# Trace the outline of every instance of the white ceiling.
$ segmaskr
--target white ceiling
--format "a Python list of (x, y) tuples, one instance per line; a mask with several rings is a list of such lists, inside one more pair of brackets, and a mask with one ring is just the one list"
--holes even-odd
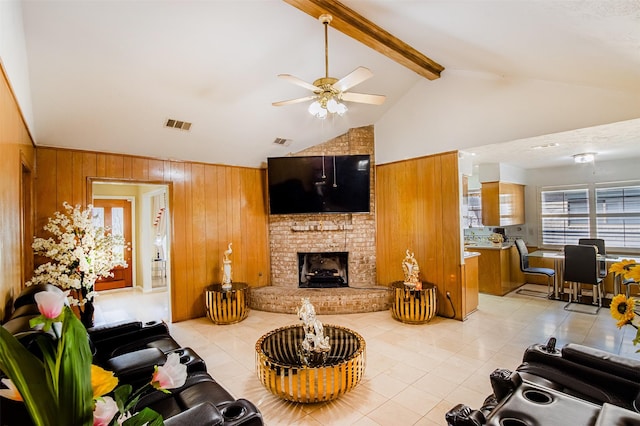
[[(289, 73), (309, 82), (324, 75), (324, 39), (322, 23), (280, 0), (122, 1), (103, 0), (83, 1), (23, 0), (22, 5), (34, 120), (30, 127), (38, 145), (257, 167), (268, 158), (303, 149), (346, 132), (350, 128), (375, 123), (411, 90), (429, 90), (423, 78), (367, 47), (330, 28), (329, 33), (329, 72), (338, 79), (359, 66), (371, 68), (375, 77), (355, 87), (352, 91), (387, 95), (384, 106), (349, 104), (348, 116), (320, 121), (306, 113), (307, 104), (273, 107), (272, 102), (308, 95), (304, 89), (278, 79), (276, 74)], [(342, 2), (445, 67), (442, 78), (447, 79), (447, 70), (461, 70), (590, 86), (640, 95), (640, 0), (560, 1), (542, 0), (498, 1), (474, 0), (413, 1), (371, 0), (346, 0)], [(491, 158), (491, 162), (522, 160), (522, 146), (552, 143), (570, 144), (572, 154), (577, 149), (625, 157), (639, 145), (640, 120), (618, 124), (519, 141), (515, 148), (495, 147), (477, 148), (477, 159)], [(550, 165), (537, 150), (516, 166)], [(163, 127), (169, 117), (194, 124), (188, 132)], [(276, 137), (292, 139), (291, 147), (280, 147), (271, 143)], [(604, 153), (603, 143), (611, 149), (609, 154)]]

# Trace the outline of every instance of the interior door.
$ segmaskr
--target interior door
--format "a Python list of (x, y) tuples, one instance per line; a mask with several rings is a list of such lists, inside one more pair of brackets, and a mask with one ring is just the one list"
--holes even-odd
[[(93, 201), (94, 211), (94, 219), (100, 226), (109, 227), (114, 235), (123, 235), (125, 242), (132, 244), (131, 203), (129, 200), (121, 199), (97, 199)], [(130, 245), (122, 249), (122, 254), (127, 264), (127, 267), (117, 267), (112, 270), (113, 277), (107, 278), (102, 278), (97, 281), (95, 287), (97, 291), (130, 287), (132, 287), (132, 248)]]

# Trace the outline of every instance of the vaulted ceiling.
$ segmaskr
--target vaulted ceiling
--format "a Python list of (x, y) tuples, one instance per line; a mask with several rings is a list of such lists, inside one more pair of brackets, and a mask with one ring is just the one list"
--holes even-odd
[[(141, 1), (57, 1), (31, 0), (22, 2), (32, 110), (25, 113), (37, 144), (165, 158), (258, 167), (270, 156), (279, 156), (323, 142), (354, 127), (378, 123), (389, 111), (421, 106), (406, 99), (428, 99), (434, 86), (458, 71), (583, 86), (640, 98), (640, 4), (637, 0), (553, 1), (426, 0), (422, 1), (344, 0), (344, 4), (444, 67), (440, 80), (432, 81), (337, 30), (329, 28), (329, 74), (339, 79), (361, 65), (373, 70), (374, 77), (355, 87), (353, 91), (387, 95), (387, 101), (381, 106), (350, 104), (346, 116), (317, 120), (306, 111), (307, 103), (274, 108), (271, 102), (308, 95), (306, 90), (275, 77), (286, 72), (309, 82), (324, 76), (324, 33), (318, 20), (281, 0)], [(188, 131), (165, 127), (168, 118), (193, 123)], [(291, 140), (288, 147), (272, 143), (276, 137)], [(638, 138), (630, 140), (628, 124), (625, 130), (625, 141), (637, 146)], [(530, 132), (517, 139), (541, 135)], [(376, 140), (390, 145), (399, 141)]]

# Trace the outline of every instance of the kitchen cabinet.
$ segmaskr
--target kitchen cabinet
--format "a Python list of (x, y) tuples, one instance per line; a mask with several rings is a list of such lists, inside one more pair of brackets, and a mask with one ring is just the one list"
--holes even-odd
[(478, 284), (480, 292), (500, 296), (507, 294), (523, 284), (523, 282), (518, 280), (518, 276), (512, 277), (511, 271), (512, 247), (494, 248), (488, 248), (474, 247), (473, 250), (480, 253), (478, 264)]
[(462, 307), (463, 313), (462, 317), (465, 319), (472, 313), (477, 310), (479, 301), (479, 284), (478, 267), (479, 253), (475, 253), (465, 252), (464, 261), (464, 274), (463, 272), (464, 279)]
[(486, 226), (503, 226), (525, 224), (524, 195), (524, 185), (504, 182), (483, 182), (481, 191), (482, 213), (482, 223)]

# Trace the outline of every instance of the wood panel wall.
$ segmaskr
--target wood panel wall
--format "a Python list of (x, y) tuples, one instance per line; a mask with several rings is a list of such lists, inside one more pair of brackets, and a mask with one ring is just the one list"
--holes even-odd
[[(30, 211), (31, 201), (22, 199), (23, 175), (23, 167), (33, 172), (34, 156), (34, 147), (28, 130), (7, 78), (5, 71), (0, 61), (0, 228), (0, 322), (10, 313), (10, 305), (15, 295), (20, 291), (25, 280), (31, 278), (23, 273), (30, 266), (24, 264), (24, 251), (30, 248), (23, 246), (22, 215), (22, 206), (26, 207), (28, 216), (33, 217)], [(30, 229), (24, 229), (27, 236), (31, 234)], [(25, 182), (23, 186), (28, 187), (30, 182)]]
[(441, 154), (377, 166), (377, 282), (382, 285), (388, 285), (392, 282), (403, 279), (401, 264), (407, 249), (414, 253), (420, 267), (422, 279), (438, 285), (438, 314), (452, 317), (453, 311), (446, 297), (446, 291), (450, 293), (457, 319), (462, 319), (462, 281), (460, 235), (460, 188), (458, 170), (458, 157), (456, 152)]
[(140, 157), (52, 148), (38, 148), (36, 155), (37, 168), (36, 185), (36, 227), (39, 233), (53, 212), (61, 209), (64, 201), (85, 206), (91, 201), (91, 181), (125, 181), (131, 183), (165, 183), (169, 185), (172, 232), (171, 243), (171, 300), (172, 320), (176, 322), (205, 316), (205, 305), (203, 291), (209, 284), (220, 281), (223, 253), (229, 242), (233, 243), (232, 265), (234, 282), (247, 282), (251, 286), (268, 285), (269, 272), (268, 221), (265, 190), (265, 170), (188, 162), (180, 162)]

